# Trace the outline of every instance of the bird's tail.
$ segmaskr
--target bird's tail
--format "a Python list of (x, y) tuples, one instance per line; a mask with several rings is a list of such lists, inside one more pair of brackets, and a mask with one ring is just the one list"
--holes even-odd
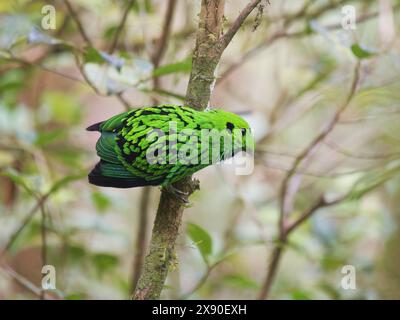
[(103, 160), (100, 160), (89, 174), (88, 177), (89, 183), (94, 185), (103, 187), (124, 188), (129, 188), (152, 185), (159, 185), (162, 181), (155, 180), (151, 181), (146, 180), (143, 178), (135, 176), (124, 168), (122, 164), (120, 165), (109, 163)]

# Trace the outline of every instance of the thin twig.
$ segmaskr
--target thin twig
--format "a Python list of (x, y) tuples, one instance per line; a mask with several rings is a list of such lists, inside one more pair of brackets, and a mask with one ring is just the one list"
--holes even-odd
[(326, 201), (324, 196), (319, 197), (316, 202), (297, 219), (286, 227), (284, 232), (280, 233), (280, 234), (271, 254), (269, 260), (270, 261), (267, 274), (260, 291), (257, 299), (263, 300), (268, 298), (269, 293), (276, 276), (281, 258), (288, 242), (288, 238), (290, 234), (319, 210), (328, 207), (333, 206), (342, 202), (349, 196), (347, 194), (333, 201)]
[(354, 72), (354, 74), (351, 85), (350, 90), (343, 103), (337, 110), (332, 118), (329, 122), (327, 126), (321, 131), (295, 160), (291, 169), (286, 176), (283, 181), (281, 190), (280, 205), (281, 210), (280, 219), (280, 228), (283, 229), (283, 220), (287, 213), (286, 207), (286, 201), (287, 193), (292, 177), (296, 175), (298, 168), (302, 165), (303, 161), (311, 155), (325, 138), (331, 133), (338, 121), (341, 115), (345, 110), (348, 106), (354, 95), (355, 94), (359, 78), (360, 63), (357, 62)]
[[(303, 163), (315, 150), (324, 140), (334, 128), (338, 121), (341, 115), (346, 109), (355, 95), (359, 78), (360, 68), (360, 62), (358, 61), (355, 67), (352, 81), (349, 92), (346, 97), (342, 105), (338, 108), (333, 117), (325, 128), (321, 133), (317, 135), (299, 156), (295, 160), (290, 171), (288, 172), (283, 181), (279, 197), (279, 202), (280, 208), (278, 224), (278, 240), (270, 256), (269, 263), (266, 276), (258, 296), (259, 299), (266, 299), (268, 296), (277, 273), (282, 254), (287, 243), (289, 234), (314, 214), (318, 210), (325, 207), (337, 204), (345, 199), (347, 195), (331, 202), (327, 202), (323, 195), (306, 211), (293, 223), (289, 223), (287, 218), (288, 210), (287, 198), (293, 177), (296, 175), (298, 170)], [(292, 202), (294, 196), (292, 193)]]
[(356, 159), (361, 160), (384, 160), (392, 158), (396, 158), (400, 157), (400, 152), (385, 153), (373, 154), (362, 154), (358, 153), (356, 154), (347, 150), (346, 150), (333, 141), (324, 140), (324, 144), (327, 146), (331, 149), (347, 157)]
[(223, 262), (223, 259), (221, 259), (208, 266), (205, 272), (193, 287), (187, 292), (183, 294), (180, 298), (181, 300), (185, 300), (189, 298), (189, 297), (200, 289), (205, 283), (209, 277), (211, 273), (217, 266)]
[[(41, 250), (42, 266), (48, 265), (47, 264), (47, 248), (46, 229), (46, 213), (43, 201), (40, 206), (41, 216)], [(40, 299), (43, 300), (45, 299), (45, 291), (43, 287), (41, 291)]]
[(6, 252), (10, 249), (18, 237), (34, 216), (37, 211), (41, 208), (52, 194), (56, 192), (61, 186), (74, 180), (81, 179), (84, 175), (80, 174), (79, 175), (69, 176), (61, 179), (53, 184), (53, 186), (47, 192), (42, 195), (37, 196), (37, 201), (30, 211), (25, 217), (18, 228), (13, 232), (5, 246), (1, 249), (0, 254), (0, 263)]
[(290, 33), (279, 31), (271, 36), (265, 41), (259, 45), (251, 49), (244, 54), (235, 62), (234, 62), (227, 67), (218, 78), (217, 85), (219, 85), (232, 73), (246, 62), (259, 53), (273, 44), (278, 40), (284, 38), (295, 38), (306, 33), (301, 32), (296, 32)]
[[(70, 5), (69, 0), (64, 0), (72, 17), (76, 23), (79, 31), (86, 44), (93, 47), (92, 42), (83, 29), (82, 24), (77, 14), (74, 10), (72, 6)], [(83, 63), (80, 62), (80, 58), (76, 52), (73, 52), (76, 64), (81, 74), (88, 85), (94, 90), (97, 95), (103, 95), (98, 89), (91, 81), (88, 77), (85, 72)], [(122, 23), (120, 24), (119, 29), (115, 38), (114, 37), (115, 46), (117, 45), (119, 34), (122, 30), (126, 21), (128, 13), (130, 9), (133, 4), (134, 0), (131, 0), (131, 3), (129, 3), (128, 7), (124, 14)], [(123, 96), (121, 92), (114, 95), (124, 105), (125, 110), (129, 110), (131, 105)], [(110, 49), (111, 54), (115, 49), (114, 44)]]
[(118, 27), (116, 31), (111, 45), (108, 52), (111, 54), (114, 52), (118, 44), (119, 39), (122, 32), (126, 23), (128, 15), (131, 10), (131, 9), (135, 2), (135, 0), (130, 0), (124, 11), (122, 18)]
[(145, 251), (146, 243), (148, 222), (149, 208), (149, 204), (151, 189), (150, 187), (146, 187), (142, 189), (139, 210), (139, 222), (137, 232), (136, 242), (135, 253), (133, 264), (133, 271), (131, 287), (131, 292), (135, 292), (136, 287), (139, 280), (140, 276), (145, 255)]
[(64, 0), (64, 2), (71, 16), (76, 24), (81, 35), (86, 44), (93, 46), (92, 42), (86, 33), (82, 23), (77, 13), (73, 7), (70, 3), (69, 0)]
[(47, 193), (39, 198), (37, 202), (23, 220), (19, 226), (12, 234), (7, 243), (5, 244), (0, 253), (0, 261), (1, 261), (5, 254), (12, 246), (20, 234), (26, 226), (31, 220), (35, 214), (40, 208), (47, 199), (51, 193)]
[[(284, 21), (284, 29), (276, 32), (271, 36), (267, 37), (262, 43), (251, 49), (226, 68), (218, 78), (217, 85), (221, 84), (232, 73), (252, 58), (273, 44), (278, 40), (283, 39), (293, 39), (309, 35), (309, 31), (306, 29), (290, 32), (286, 31), (292, 23), (296, 22), (298, 19), (302, 18), (305, 12), (304, 8), (296, 14), (286, 17)], [(328, 4), (304, 17), (307, 20), (315, 19), (329, 11), (341, 3)], [(363, 23), (378, 16), (380, 12), (373, 12), (357, 17), (356, 23)], [(336, 30), (342, 27), (341, 23), (336, 23), (334, 24), (330, 24), (323, 28), (330, 30)], [(393, 9), (399, 9), (400, 5), (395, 5)]]
[(49, 68), (45, 66), (41, 63), (36, 61), (32, 61), (32, 62), (25, 59), (14, 56), (9, 56), (11, 57), (4, 57), (0, 58), (0, 60), (6, 60), (8, 61), (17, 63), (23, 66), (38, 67), (44, 71), (52, 73), (70, 80), (79, 82), (84, 83), (82, 79), (66, 74), (54, 69)]
[[(235, 211), (227, 229), (224, 236), (224, 244), (220, 254), (224, 255), (232, 246), (232, 240), (235, 228), (238, 220), (240, 216), (243, 211), (244, 204), (243, 199), (237, 196), (233, 203), (233, 208)], [(224, 258), (218, 260), (211, 264), (207, 264), (207, 267), (205, 272), (202, 276), (192, 288), (184, 294), (179, 298), (183, 300), (188, 298), (196, 292), (205, 284), (213, 270), (225, 260)]]
[(302, 213), (300, 217), (296, 220), (290, 224), (288, 226), (286, 230), (286, 235), (288, 235), (301, 225), (303, 223), (307, 220), (318, 210), (322, 208), (326, 208), (332, 206), (333, 206), (342, 202), (348, 197), (348, 193), (332, 201), (327, 201), (324, 196), (319, 197), (317, 200), (309, 209)]
[(237, 32), (242, 25), (245, 20), (249, 15), (255, 8), (256, 6), (260, 4), (262, 0), (252, 0), (252, 1), (247, 4), (247, 5), (242, 11), (223, 36), (222, 35), (221, 42), (222, 50), (223, 50), (228, 46), (230, 42)]
[[(18, 273), (13, 269), (9, 266), (3, 263), (1, 265), (0, 263), (1, 270), (3, 270), (6, 275), (11, 278), (18, 282), (19, 284), (32, 293), (41, 299), (42, 299), (43, 290), (38, 287), (35, 285), (30, 281)], [(45, 298), (53, 300), (55, 298), (47, 297)]]
[(123, 105), (126, 111), (129, 111), (131, 108), (132, 107), (130, 103), (124, 98), (122, 93), (118, 93), (117, 92), (116, 97)]
[(173, 17), (175, 10), (176, 4), (176, 0), (169, 0), (167, 5), (167, 9), (164, 21), (161, 35), (157, 41), (154, 53), (152, 56), (152, 61), (154, 65), (154, 69), (158, 67), (163, 56), (165, 52), (166, 47), (166, 43), (170, 33)]
[[(169, 37), (173, 18), (176, 6), (176, 0), (168, 0), (167, 8), (165, 16), (161, 35), (157, 41), (156, 40), (156, 45), (155, 50), (151, 58), (153, 65), (154, 69), (158, 68), (160, 64), (161, 60), (165, 53), (167, 44), (167, 40)], [(161, 90), (160, 84), (160, 80), (157, 76), (152, 78), (153, 84), (153, 91)], [(157, 99), (153, 99), (154, 104), (158, 103)]]

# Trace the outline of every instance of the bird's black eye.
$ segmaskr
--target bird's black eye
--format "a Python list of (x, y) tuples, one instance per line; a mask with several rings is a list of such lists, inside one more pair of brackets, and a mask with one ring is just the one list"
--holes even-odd
[(229, 122), (226, 123), (226, 127), (231, 133), (234, 128), (234, 124)]
[(242, 136), (245, 136), (246, 134), (246, 129), (242, 128), (241, 131)]

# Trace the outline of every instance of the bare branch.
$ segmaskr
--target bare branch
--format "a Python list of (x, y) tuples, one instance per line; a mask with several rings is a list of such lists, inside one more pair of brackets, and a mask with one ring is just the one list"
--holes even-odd
[[(243, 199), (237, 197), (233, 203), (232, 209), (235, 211), (227, 229), (224, 236), (224, 244), (220, 254), (224, 255), (232, 246), (233, 233), (240, 216), (243, 211), (244, 205)], [(207, 265), (207, 269), (203, 275), (192, 288), (192, 289), (182, 295), (180, 299), (186, 299), (196, 292), (205, 284), (213, 270), (220, 264), (225, 261), (226, 255), (225, 258), (220, 259), (216, 261), (210, 265)]]
[(338, 108), (333, 117), (328, 124), (311, 142), (304, 150), (295, 160), (291, 169), (286, 176), (282, 184), (280, 200), (280, 228), (283, 229), (283, 220), (287, 213), (286, 199), (289, 186), (292, 178), (296, 173), (298, 169), (302, 164), (305, 159), (309, 157), (331, 131), (333, 130), (341, 115), (345, 110), (348, 106), (356, 91), (357, 84), (358, 84), (360, 64), (361, 63), (357, 62), (354, 72), (354, 74), (351, 85), (350, 90), (344, 101), (342, 105)]
[(71, 16), (75, 22), (82, 37), (86, 44), (93, 46), (93, 45), (90, 39), (86, 33), (84, 28), (77, 13), (70, 3), (69, 0), (64, 0), (64, 2)]
[(109, 49), (109, 54), (112, 54), (115, 50), (118, 44), (119, 38), (123, 30), (127, 20), (127, 18), (131, 9), (135, 2), (135, 0), (130, 0), (124, 11), (123, 15), (116, 31), (111, 45)]
[(147, 233), (147, 229), (149, 210), (149, 203), (151, 188), (146, 186), (142, 191), (140, 202), (139, 222), (137, 232), (136, 244), (135, 251), (135, 255), (133, 263), (133, 270), (132, 281), (131, 285), (132, 291), (130, 292), (135, 292), (136, 287), (140, 276), (145, 255), (145, 250)]
[(118, 93), (117, 92), (116, 97), (123, 105), (126, 111), (129, 111), (131, 108), (131, 104), (124, 98), (122, 93)]
[(176, 0), (168, 0), (167, 9), (163, 25), (162, 32), (160, 37), (157, 41), (156, 43), (156, 47), (154, 53), (152, 57), (152, 61), (154, 65), (155, 68), (157, 68), (165, 51), (166, 45), (167, 40), (169, 36), (174, 13), (176, 5)]
[(0, 253), (0, 261), (1, 261), (5, 254), (11, 247), (14, 243), (20, 234), (26, 226), (31, 220), (35, 214), (41, 207), (45, 201), (46, 201), (50, 194), (49, 192), (38, 199), (37, 203), (35, 205), (23, 220), (18, 228), (14, 231), (6, 244), (5, 244)]
[(296, 220), (288, 226), (286, 230), (286, 234), (288, 235), (303, 223), (311, 217), (314, 213), (320, 209), (328, 207), (333, 206), (342, 202), (348, 197), (348, 194), (345, 195), (340, 197), (339, 198), (332, 201), (327, 201), (324, 196), (319, 197), (317, 201), (306, 211)]
[[(218, 79), (217, 85), (221, 84), (228, 76), (252, 58), (262, 52), (263, 50), (268, 48), (278, 40), (283, 39), (293, 39), (303, 37), (309, 35), (309, 31), (305, 29), (297, 31), (287, 32), (288, 27), (301, 18), (308, 20), (315, 19), (324, 14), (329, 10), (330, 10), (341, 3), (337, 3), (333, 7), (331, 2), (310, 14), (306, 14), (306, 6), (296, 14), (290, 16), (284, 17), (284, 28), (267, 37), (263, 42), (251, 49), (234, 62), (224, 70)], [(363, 23), (378, 16), (380, 12), (371, 12), (357, 17), (357, 23)], [(342, 28), (341, 23), (332, 24), (326, 25), (325, 28), (329, 30), (336, 30)], [(396, 4), (393, 8), (395, 10), (400, 9), (400, 4)]]
[[(41, 217), (41, 248), (42, 266), (48, 265), (47, 264), (47, 248), (46, 221), (46, 213), (43, 201), (40, 205)], [(40, 295), (40, 299), (43, 300), (45, 299), (45, 290), (42, 288)]]
[(245, 20), (254, 9), (256, 6), (260, 4), (262, 0), (252, 0), (241, 12), (234, 22), (232, 24), (225, 34), (222, 36), (221, 40), (222, 50), (223, 50), (227, 47), (234, 36), (242, 25)]
[(66, 74), (54, 69), (49, 68), (44, 65), (39, 61), (31, 61), (21, 58), (20, 58), (13, 55), (7, 58), (3, 57), (0, 60), (6, 60), (11, 62), (12, 63), (17, 63), (21, 65), (22, 66), (37, 67), (47, 72), (49, 72), (57, 75), (70, 80), (75, 81), (82, 83), (85, 83), (82, 79), (71, 75)]
[(30, 211), (25, 217), (19, 227), (14, 231), (6, 244), (0, 252), (0, 263), (3, 258), (6, 252), (9, 250), (23, 230), (28, 224), (34, 216), (37, 211), (41, 208), (53, 193), (55, 193), (60, 187), (62, 185), (81, 178), (83, 177), (81, 173), (79, 175), (67, 177), (60, 180), (54, 183), (52, 187), (47, 192), (42, 195), (37, 196), (37, 201)]
[(314, 151), (319, 145), (334, 128), (344, 110), (347, 108), (355, 93), (359, 79), (360, 63), (357, 62), (349, 92), (341, 106), (337, 110), (334, 116), (325, 128), (308, 146), (295, 160), (291, 169), (286, 175), (282, 184), (279, 200), (280, 204), (280, 208), (278, 224), (278, 241), (270, 255), (269, 264), (264, 282), (258, 296), (259, 299), (266, 299), (268, 296), (277, 273), (279, 264), (286, 245), (288, 241), (289, 234), (313, 215), (317, 211), (321, 208), (337, 204), (346, 199), (347, 195), (340, 198), (334, 201), (327, 202), (323, 195), (306, 211), (293, 223), (287, 222), (287, 204), (286, 202), (292, 179), (297, 173), (298, 169), (303, 163)]
[(7, 276), (13, 279), (26, 289), (35, 295), (40, 298), (45, 298), (50, 300), (54, 300), (55, 299), (45, 294), (44, 291), (36, 286), (30, 281), (18, 273), (9, 266), (4, 263), (0, 265), (2, 270), (7, 274)]

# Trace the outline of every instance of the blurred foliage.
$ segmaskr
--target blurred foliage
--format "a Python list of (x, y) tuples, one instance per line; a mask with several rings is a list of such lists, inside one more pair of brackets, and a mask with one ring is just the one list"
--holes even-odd
[[(235, 176), (229, 165), (212, 167), (198, 173), (203, 188), (191, 198), (194, 205), (185, 212), (185, 224), (176, 251), (178, 264), (172, 268), (164, 298), (180, 297), (189, 292), (189, 298), (255, 298), (262, 285), (268, 266), (267, 256), (276, 242), (280, 187), (295, 158), (324, 127), (348, 92), (352, 67), (357, 59), (362, 60), (362, 72), (357, 92), (332, 132), (301, 169), (291, 212), (294, 217), (302, 213), (323, 193), (330, 199), (347, 195), (341, 204), (320, 210), (291, 236), (270, 297), (278, 299), (351, 299), (396, 298), (400, 297), (399, 254), (400, 127), (399, 122), (400, 75), (399, 1), (363, 1), (319, 0), (315, 1), (271, 1), (254, 32), (254, 15), (249, 19), (222, 58), (211, 104), (232, 111), (252, 111), (248, 116), (256, 135), (259, 153), (253, 175)], [(178, 1), (165, 56), (157, 68), (152, 65), (152, 52), (162, 32), (166, 1), (154, 0), (135, 1), (114, 53), (108, 50), (118, 31), (126, 1), (71, 0), (92, 43), (85, 43), (74, 20), (60, 1), (1, 0), (0, 5), (0, 197), (0, 248), (6, 245), (20, 227), (24, 227), (5, 254), (4, 262), (39, 287), (42, 261), (42, 226), (40, 206), (25, 225), (24, 220), (44, 196), (47, 263), (56, 266), (58, 290), (54, 294), (66, 299), (129, 298), (141, 194), (140, 190), (115, 190), (94, 188), (87, 183), (86, 174), (96, 161), (94, 146), (97, 136), (84, 130), (87, 126), (124, 110), (121, 95), (133, 107), (151, 104), (155, 101), (182, 103), (189, 74), (198, 6), (194, 1)], [(23, 299), (35, 297), (25, 288), (16, 286), (16, 281), (0, 270), (0, 298)], [(354, 31), (341, 30), (341, 7), (346, 4), (356, 5), (358, 18), (363, 18)], [(340, 286), (341, 268), (349, 263), (357, 269), (357, 290), (343, 290)], [(57, 30), (41, 30), (42, 6), (56, 5)], [(234, 19), (246, 1), (229, 1), (226, 6), (226, 25)], [(158, 193), (154, 192), (150, 200), (150, 213), (156, 210)], [(237, 65), (236, 69), (224, 77), (224, 72)], [(160, 85), (154, 86), (155, 77)]]

